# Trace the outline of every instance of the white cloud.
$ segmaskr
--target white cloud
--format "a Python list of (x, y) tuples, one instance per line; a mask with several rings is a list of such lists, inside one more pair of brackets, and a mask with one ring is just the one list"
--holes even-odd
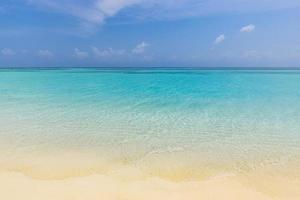
[(214, 44), (218, 44), (222, 43), (225, 39), (225, 35), (223, 34), (222, 34), (216, 38), (214, 42)]
[[(122, 13), (122, 20), (126, 20), (131, 17), (132, 18), (143, 19), (147, 18), (156, 19), (184, 18), (186, 17), (197, 16), (216, 15), (233, 13), (263, 12), (267, 10), (276, 10), (299, 7), (300, 5), (300, 0), (286, 0), (282, 1), (266, 0), (228, 0), (224, 1), (216, 0), (22, 0), (28, 2), (32, 5), (37, 6), (49, 12), (49, 10), (73, 16), (79, 19), (84, 23), (99, 24), (104, 23), (107, 18), (110, 18)], [(131, 8), (129, 12), (120, 12), (128, 8)]]
[(132, 48), (132, 53), (136, 54), (140, 54), (144, 53), (149, 45), (148, 43), (147, 45), (147, 43), (143, 41), (144, 42), (139, 43), (133, 50)]
[(120, 56), (124, 54), (125, 54), (125, 50), (115, 50), (111, 48), (106, 49), (102, 50), (101, 50), (96, 47), (92, 47), (92, 51), (94, 55), (94, 56), (99, 58), (100, 57), (116, 56)]
[(66, 14), (74, 16), (80, 19), (85, 23), (86, 22), (94, 24), (99, 24), (103, 23), (106, 18), (112, 17), (118, 13), (121, 10), (128, 7), (142, 2), (146, 0), (84, 0), (86, 1), (78, 0), (72, 0), (74, 1), (66, 0), (27, 0), (30, 4), (38, 6), (42, 8), (47, 8), (57, 12)]
[(240, 29), (240, 32), (251, 32), (255, 30), (255, 25), (251, 24), (250, 24), (246, 26), (245, 26)]
[(11, 49), (7, 48), (5, 48), (1, 50), (1, 53), (5, 56), (12, 56), (16, 55), (16, 52)]
[(38, 56), (46, 58), (51, 58), (55, 55), (50, 51), (48, 50), (39, 50), (38, 52)]
[(88, 57), (90, 55), (86, 52), (82, 51), (77, 48), (75, 48), (74, 51), (75, 58), (76, 57), (80, 59), (84, 59)]

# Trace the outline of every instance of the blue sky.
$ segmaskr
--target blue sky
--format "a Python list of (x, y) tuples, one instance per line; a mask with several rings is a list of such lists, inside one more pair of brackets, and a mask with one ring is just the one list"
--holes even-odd
[(300, 67), (300, 0), (158, 0), (1, 0), (0, 5), (0, 67), (100, 67), (241, 67)]

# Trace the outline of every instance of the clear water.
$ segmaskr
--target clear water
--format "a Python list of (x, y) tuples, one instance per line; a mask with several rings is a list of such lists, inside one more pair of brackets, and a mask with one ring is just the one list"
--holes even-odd
[(148, 176), (157, 176), (173, 179), (200, 179), (226, 173), (249, 173), (266, 170), (289, 174), (295, 177), (299, 176), (300, 150), (300, 71), (268, 70), (242, 70), (164, 70), (160, 69), (142, 70), (77, 69), (41, 70), (3, 69), (0, 74), (0, 170), (16, 170), (41, 178), (51, 176), (56, 177), (109, 172), (125, 166), (134, 166)]

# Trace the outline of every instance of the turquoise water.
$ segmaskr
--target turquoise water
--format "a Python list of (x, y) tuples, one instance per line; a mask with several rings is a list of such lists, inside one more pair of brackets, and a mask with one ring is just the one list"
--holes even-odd
[[(248, 171), (266, 167), (282, 168), (299, 166), (300, 154), (300, 71), (294, 70), (191, 70), (168, 70), (158, 69), (146, 70), (138, 69), (134, 70), (84, 69), (40, 70), (2, 69), (0, 73), (0, 148), (2, 155), (0, 162), (2, 168), (15, 169), (33, 167), (43, 172), (45, 160), (35, 158), (40, 157), (47, 158), (49, 163), (56, 163), (55, 159), (67, 153), (71, 158), (74, 154), (84, 157), (93, 157), (84, 165), (69, 161), (72, 167), (76, 166), (82, 170), (105, 170), (123, 165), (133, 165), (152, 174), (151, 168), (162, 172), (189, 168), (192, 177), (194, 167), (215, 175), (219, 171), (225, 172)], [(165, 169), (161, 166), (170, 164), (174, 167)]]

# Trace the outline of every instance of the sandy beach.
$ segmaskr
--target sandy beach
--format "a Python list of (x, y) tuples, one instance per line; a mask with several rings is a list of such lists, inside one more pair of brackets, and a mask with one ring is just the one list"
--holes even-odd
[(174, 182), (157, 178), (150, 178), (142, 180), (127, 180), (115, 175), (94, 175), (83, 177), (70, 178), (62, 180), (43, 180), (33, 179), (19, 173), (10, 172), (0, 173), (0, 186), (1, 190), (0, 199), (18, 200), (22, 199), (39, 200), (41, 199), (46, 200), (97, 200), (101, 199), (110, 200), (173, 200), (197, 200), (201, 199), (210, 200), (238, 200), (242, 199), (247, 200), (300, 200), (299, 182), (290, 182), (283, 179), (279, 181), (265, 183), (268, 187), (261, 190), (240, 181), (238, 177), (230, 175), (226, 175), (209, 179), (201, 182)]

